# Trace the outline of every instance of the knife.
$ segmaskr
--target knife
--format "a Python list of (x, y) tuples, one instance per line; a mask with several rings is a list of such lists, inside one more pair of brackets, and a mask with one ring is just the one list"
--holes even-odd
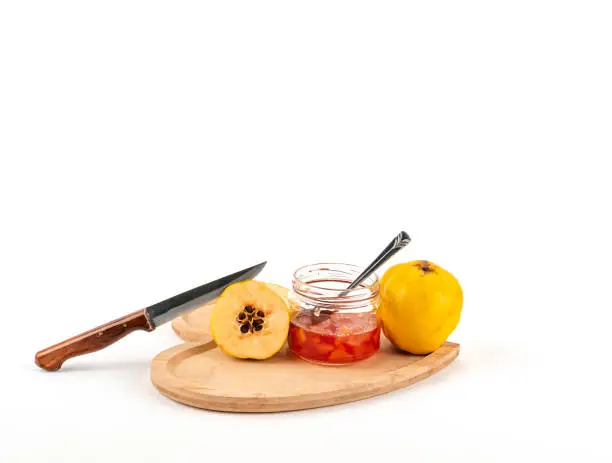
[(102, 349), (117, 341), (133, 331), (140, 330), (150, 332), (159, 326), (220, 296), (224, 289), (235, 283), (253, 278), (259, 274), (267, 262), (263, 262), (254, 266), (197, 287), (168, 299), (132, 313), (40, 351), (35, 355), (35, 361), (38, 366), (49, 371), (57, 371), (67, 359), (97, 351)]

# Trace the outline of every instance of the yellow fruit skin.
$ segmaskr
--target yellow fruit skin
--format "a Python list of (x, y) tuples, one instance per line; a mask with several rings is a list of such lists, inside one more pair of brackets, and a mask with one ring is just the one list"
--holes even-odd
[(413, 354), (421, 355), (431, 353), (443, 344), (459, 323), (463, 302), (463, 294), (462, 289), (456, 278), (451, 273), (428, 261), (413, 261), (393, 266), (388, 269), (383, 276), (380, 283), (380, 306), (378, 314), (385, 335), (397, 348)]

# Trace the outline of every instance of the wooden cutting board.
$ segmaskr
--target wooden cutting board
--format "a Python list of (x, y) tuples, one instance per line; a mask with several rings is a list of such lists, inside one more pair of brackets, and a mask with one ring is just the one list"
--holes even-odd
[(198, 343), (205, 343), (213, 340), (210, 331), (210, 318), (215, 302), (212, 302), (203, 306), (188, 313), (182, 315), (172, 321), (172, 327), (176, 334), (183, 340), (187, 342)]
[(212, 340), (203, 344), (185, 343), (162, 352), (153, 359), (151, 365), (151, 381), (161, 393), (174, 400), (195, 407), (213, 410), (237, 412), (275, 412), (315, 408), (355, 401), (379, 395), (407, 386), (430, 376), (450, 364), (459, 354), (459, 344), (446, 343), (433, 353), (426, 356), (414, 356), (396, 351), (385, 338), (381, 338), (381, 351), (370, 359), (350, 365), (338, 367), (314, 365), (297, 358), (286, 348), (272, 358), (264, 361), (244, 360), (235, 359), (221, 352)]

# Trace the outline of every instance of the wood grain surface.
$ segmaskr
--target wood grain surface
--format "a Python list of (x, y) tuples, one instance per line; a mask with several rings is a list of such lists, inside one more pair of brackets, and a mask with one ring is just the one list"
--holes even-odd
[(38, 352), (35, 357), (36, 364), (42, 368), (49, 371), (55, 371), (60, 369), (65, 360), (69, 358), (94, 352), (104, 348), (117, 341), (133, 331), (139, 330), (152, 331), (154, 327), (146, 316), (145, 310), (142, 309), (71, 338)]
[(198, 343), (205, 343), (212, 340), (212, 336), (210, 332), (210, 318), (215, 302), (211, 302), (199, 308), (175, 318), (172, 322), (172, 327), (175, 333), (183, 340), (187, 342)]
[(447, 342), (436, 351), (426, 356), (414, 356), (397, 351), (386, 339), (381, 339), (381, 350), (373, 358), (351, 365), (337, 367), (314, 365), (297, 358), (286, 348), (270, 360), (260, 361), (235, 359), (224, 354), (213, 341), (202, 344), (185, 343), (162, 352), (153, 359), (151, 365), (151, 381), (160, 392), (173, 400), (195, 407), (213, 410), (237, 412), (275, 412), (315, 408), (355, 401), (379, 395), (407, 386), (430, 376), (450, 364), (459, 354), (459, 345)]

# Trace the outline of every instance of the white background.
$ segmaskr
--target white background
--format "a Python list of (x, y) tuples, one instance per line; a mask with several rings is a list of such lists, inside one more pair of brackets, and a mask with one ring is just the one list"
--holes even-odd
[[(612, 154), (612, 5), (607, 1), (307, 1), (233, 0), (176, 2), (111, 0), (103, 1), (0, 2), (0, 287), (1, 291), (0, 462), (209, 461), (535, 461), (570, 460), (611, 461), (610, 416), (612, 409), (610, 370), (611, 169), (605, 165)], [(178, 341), (168, 325), (150, 334), (138, 333), (101, 352), (69, 361), (60, 373), (45, 373), (32, 363), (36, 350), (214, 278), (266, 259), (270, 262), (260, 279), (288, 285), (294, 267), (323, 260), (366, 264), (401, 229), (407, 229), (414, 242), (391, 262), (427, 258), (455, 273), (465, 291), (462, 323), (449, 339), (461, 343), (461, 356), (450, 368), (426, 381), (380, 398), (318, 410), (271, 415), (222, 414), (187, 408), (160, 396), (149, 381), (149, 360)]]

